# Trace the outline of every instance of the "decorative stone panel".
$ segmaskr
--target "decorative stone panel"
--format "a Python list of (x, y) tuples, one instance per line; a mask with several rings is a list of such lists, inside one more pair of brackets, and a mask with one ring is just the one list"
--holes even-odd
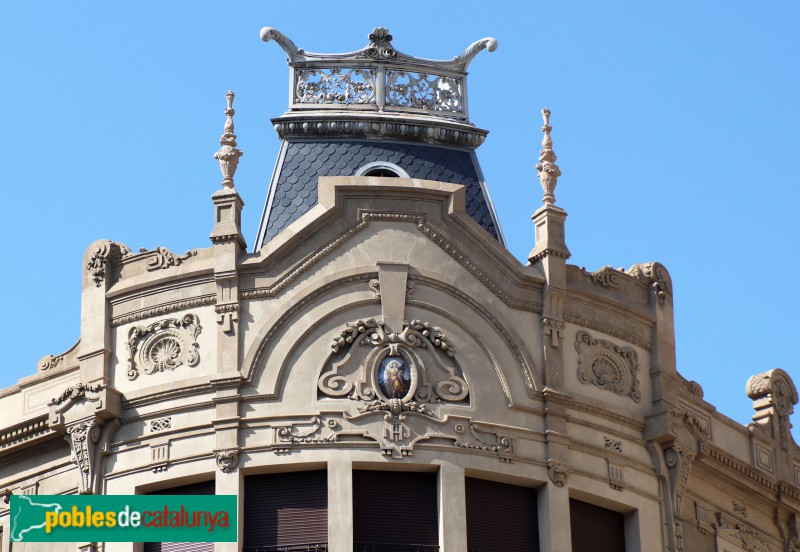
[(129, 353), (127, 376), (131, 381), (137, 378), (141, 370), (148, 375), (163, 371), (172, 370), (184, 365), (192, 367), (197, 365), (200, 360), (198, 345), (196, 340), (202, 328), (199, 323), (199, 318), (193, 314), (187, 314), (179, 319), (166, 319), (151, 324), (145, 327), (137, 326), (130, 329), (127, 346)]
[(599, 388), (610, 391), (622, 396), (628, 396), (636, 402), (640, 401), (641, 397), (638, 378), (638, 355), (632, 347), (621, 346), (606, 340), (593, 338), (588, 332), (579, 331), (576, 336), (575, 347), (579, 355), (577, 377), (583, 384), (592, 384)]

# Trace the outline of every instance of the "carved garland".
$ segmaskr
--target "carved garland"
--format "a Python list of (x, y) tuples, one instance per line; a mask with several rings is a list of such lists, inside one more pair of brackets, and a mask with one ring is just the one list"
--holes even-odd
[(129, 353), (127, 377), (130, 381), (138, 378), (140, 366), (148, 375), (161, 371), (172, 370), (183, 365), (196, 366), (200, 359), (196, 339), (202, 328), (196, 315), (188, 314), (179, 319), (167, 319), (153, 323), (145, 327), (136, 326), (130, 329), (127, 346)]
[(578, 379), (585, 384), (592, 384), (602, 389), (608, 390), (620, 395), (630, 396), (634, 401), (639, 402), (641, 398), (638, 377), (638, 355), (632, 347), (622, 347), (606, 340), (592, 338), (588, 332), (581, 331), (576, 334), (575, 347), (579, 355), (578, 366)]

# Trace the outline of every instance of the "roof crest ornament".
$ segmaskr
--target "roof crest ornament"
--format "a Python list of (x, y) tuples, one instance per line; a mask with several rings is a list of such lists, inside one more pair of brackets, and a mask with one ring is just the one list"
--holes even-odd
[(369, 59), (382, 62), (391, 62), (408, 63), (431, 67), (457, 72), (465, 72), (469, 64), (478, 53), (485, 49), (492, 52), (497, 49), (498, 41), (490, 37), (483, 38), (472, 43), (460, 54), (450, 60), (434, 60), (416, 57), (405, 54), (395, 49), (391, 43), (393, 38), (388, 29), (384, 27), (376, 27), (368, 36), (370, 43), (362, 49), (345, 53), (313, 53), (297, 47), (291, 40), (278, 30), (270, 27), (263, 27), (260, 32), (261, 39), (266, 42), (274, 41), (283, 49), (287, 56), (290, 64), (321, 61), (325, 60), (332, 61), (359, 60)]
[(550, 134), (552, 128), (549, 124), (549, 119), (551, 112), (547, 107), (541, 110), (544, 124), (541, 128), (543, 133), (542, 147), (539, 158), (539, 162), (536, 166), (540, 182), (544, 192), (542, 200), (546, 205), (555, 205), (555, 199), (554, 191), (556, 187), (558, 178), (561, 174), (559, 167), (555, 163), (557, 157), (552, 148), (552, 140)]
[(223, 189), (234, 189), (234, 175), (238, 166), (239, 158), (244, 154), (241, 150), (237, 148), (236, 136), (234, 132), (234, 128), (233, 115), (236, 113), (232, 106), (235, 95), (231, 90), (226, 93), (227, 102), (227, 106), (225, 110), (226, 120), (224, 127), (224, 132), (220, 139), (221, 148), (213, 155), (220, 162), (220, 169), (224, 177), (222, 183)]
[(263, 27), (260, 32), (260, 36), (263, 41), (266, 42), (273, 40), (283, 49), (287, 56), (290, 63), (296, 62), (304, 60), (304, 50), (298, 48), (291, 40), (278, 30), (270, 27)]

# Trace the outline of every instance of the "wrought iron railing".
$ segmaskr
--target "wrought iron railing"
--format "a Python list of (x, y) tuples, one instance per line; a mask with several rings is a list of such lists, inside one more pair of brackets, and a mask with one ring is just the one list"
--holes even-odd
[(385, 543), (355, 543), (354, 548), (354, 552), (439, 552), (439, 545), (421, 544), (407, 544)]
[(295, 111), (329, 109), (355, 111), (388, 111), (432, 115), (464, 120), (468, 120), (466, 84), (466, 69), (472, 59), (483, 49), (495, 50), (498, 42), (492, 38), (485, 38), (473, 43), (461, 54), (450, 60), (432, 60), (413, 57), (397, 51), (391, 44), (392, 36), (386, 28), (376, 28), (369, 36), (370, 44), (360, 50), (344, 54), (318, 54), (304, 51), (276, 29), (266, 27), (260, 32), (264, 41), (275, 40), (287, 54), (291, 70), (290, 79), (290, 110)]

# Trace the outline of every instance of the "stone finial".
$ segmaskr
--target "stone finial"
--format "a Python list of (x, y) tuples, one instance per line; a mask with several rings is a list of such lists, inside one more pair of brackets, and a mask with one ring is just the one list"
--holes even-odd
[(552, 148), (552, 140), (550, 134), (552, 128), (549, 124), (549, 119), (551, 112), (547, 107), (541, 110), (544, 123), (542, 129), (544, 134), (542, 142), (542, 147), (537, 165), (538, 176), (544, 192), (543, 202), (548, 205), (553, 205), (555, 201), (554, 191), (557, 184), (557, 179), (561, 174), (559, 167), (555, 163), (557, 158)]
[(227, 101), (227, 108), (225, 109), (226, 121), (224, 127), (224, 132), (220, 139), (221, 149), (213, 155), (219, 161), (221, 170), (223, 177), (222, 185), (224, 189), (234, 189), (234, 177), (238, 164), (239, 158), (244, 154), (241, 150), (237, 148), (236, 136), (234, 130), (233, 115), (236, 113), (232, 106), (235, 95), (232, 91), (228, 91), (226, 95)]
[(790, 444), (792, 442), (790, 416), (794, 410), (794, 405), (798, 404), (798, 392), (790, 377), (784, 370), (777, 368), (772, 370), (752, 376), (748, 379), (746, 388), (748, 397), (752, 399), (755, 412), (753, 418), (754, 422), (768, 427), (771, 426), (772, 434), (779, 442), (781, 449), (788, 453), (791, 449)]

